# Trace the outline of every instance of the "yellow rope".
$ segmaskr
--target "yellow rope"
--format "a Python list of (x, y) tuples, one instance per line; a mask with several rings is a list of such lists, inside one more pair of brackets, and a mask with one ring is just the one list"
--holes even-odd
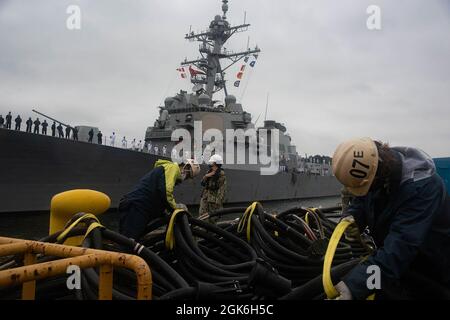
[(165, 245), (167, 249), (171, 250), (173, 249), (175, 244), (174, 229), (175, 220), (179, 212), (186, 212), (182, 209), (176, 209), (172, 214), (170, 220), (167, 230), (165, 240)]
[(91, 223), (88, 228), (84, 236), (85, 239), (94, 229), (99, 228), (106, 228), (103, 225), (97, 222), (93, 222), (95, 223)]
[(241, 233), (244, 229), (246, 226), (246, 231), (247, 240), (250, 241), (251, 233), (251, 218), (259, 202), (253, 202), (246, 210), (243, 215), (238, 225), (237, 233)]
[[(58, 242), (65, 238), (68, 233), (76, 226), (83, 221), (89, 219), (94, 219), (97, 223), (101, 225), (100, 222), (96, 216), (90, 213), (87, 213), (85, 214), (76, 220), (67, 227), (65, 229), (57, 238), (57, 240)], [(91, 229), (89, 232), (92, 231)]]
[[(331, 273), (331, 267), (335, 252), (342, 236), (349, 225), (350, 226), (353, 222), (346, 220), (342, 220), (336, 227), (330, 239), (325, 256), (323, 268), (323, 272), (322, 281), (324, 289), (328, 299), (334, 299), (339, 296), (339, 292), (335, 288), (332, 282)], [(371, 294), (366, 300), (374, 300), (376, 294)]]
[(339, 242), (346, 229), (352, 222), (344, 220), (338, 224), (333, 233), (330, 239), (325, 256), (323, 268), (323, 275), (322, 280), (324, 289), (328, 299), (333, 299), (339, 296), (339, 292), (335, 288), (332, 282), (331, 275), (331, 267), (334, 255)]
[(305, 221), (308, 226), (309, 226), (309, 216), (310, 212), (308, 211), (305, 215)]

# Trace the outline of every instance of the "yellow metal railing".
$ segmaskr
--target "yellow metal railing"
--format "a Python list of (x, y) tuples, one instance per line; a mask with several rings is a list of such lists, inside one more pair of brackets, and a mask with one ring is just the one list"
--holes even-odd
[[(22, 284), (22, 299), (27, 300), (34, 300), (35, 296), (36, 280), (44, 279), (50, 277), (65, 274), (67, 269), (71, 265), (75, 265), (82, 269), (96, 267), (100, 266), (99, 289), (99, 300), (112, 300), (113, 274), (113, 267), (122, 267), (134, 271), (137, 277), (137, 300), (150, 300), (152, 297), (152, 280), (150, 268), (144, 260), (137, 256), (126, 254), (93, 249), (47, 243), (35, 241), (10, 238), (0, 237), (0, 257), (18, 254), (24, 254), (24, 266), (16, 268), (0, 271), (0, 287), (4, 287), (18, 285)], [(58, 257), (63, 259), (42, 263), (36, 263), (36, 254), (41, 254)]]

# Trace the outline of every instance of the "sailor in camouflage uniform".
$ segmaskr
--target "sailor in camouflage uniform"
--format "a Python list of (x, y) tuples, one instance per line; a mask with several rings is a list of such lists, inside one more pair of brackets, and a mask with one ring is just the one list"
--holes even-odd
[[(200, 201), (199, 214), (200, 216), (204, 215), (222, 208), (226, 193), (226, 188), (227, 188), (225, 172), (222, 168), (223, 161), (221, 155), (213, 155), (208, 162), (210, 169), (206, 175), (203, 178), (201, 183), (204, 188), (202, 192), (202, 196)], [(210, 222), (216, 222), (218, 218), (209, 219)]]

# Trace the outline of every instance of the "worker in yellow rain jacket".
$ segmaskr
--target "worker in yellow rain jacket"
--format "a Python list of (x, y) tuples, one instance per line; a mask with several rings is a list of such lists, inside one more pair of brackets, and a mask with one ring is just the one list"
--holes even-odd
[(192, 160), (188, 159), (183, 163), (179, 164), (166, 160), (159, 160), (155, 163), (155, 167), (141, 179), (135, 188), (121, 199), (119, 206), (119, 211), (121, 215), (120, 222), (120, 233), (130, 238), (137, 240), (144, 235), (145, 229), (148, 223), (152, 220), (165, 215), (166, 210), (170, 213), (177, 209), (186, 209), (186, 205), (176, 202), (173, 194), (175, 185), (179, 184), (186, 179), (191, 179), (200, 173), (200, 166)]

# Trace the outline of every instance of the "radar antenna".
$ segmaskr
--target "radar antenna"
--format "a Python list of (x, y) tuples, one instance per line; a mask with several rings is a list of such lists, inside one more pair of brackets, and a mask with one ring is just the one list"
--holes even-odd
[[(226, 97), (228, 95), (225, 77), (225, 71), (233, 65), (245, 57), (252, 54), (257, 54), (261, 51), (257, 46), (251, 50), (248, 46), (245, 51), (237, 52), (232, 52), (224, 49), (225, 44), (235, 33), (247, 31), (250, 24), (243, 24), (235, 26), (231, 26), (227, 20), (226, 15), (229, 9), (228, 0), (222, 0), (222, 8), (223, 16), (217, 15), (211, 22), (208, 30), (203, 32), (197, 33), (190, 31), (184, 38), (190, 41), (196, 41), (200, 42), (199, 51), (201, 56), (194, 60), (189, 60), (185, 59), (181, 64), (183, 66), (189, 66), (189, 70), (191, 75), (191, 82), (195, 85), (200, 85), (205, 86), (205, 92), (212, 100), (213, 94), (223, 89)], [(221, 62), (222, 59), (227, 59), (229, 63), (226, 67), (222, 67)]]

